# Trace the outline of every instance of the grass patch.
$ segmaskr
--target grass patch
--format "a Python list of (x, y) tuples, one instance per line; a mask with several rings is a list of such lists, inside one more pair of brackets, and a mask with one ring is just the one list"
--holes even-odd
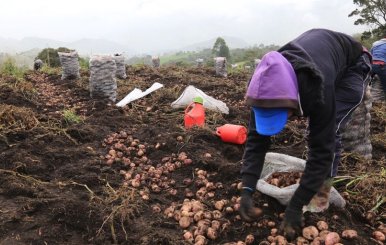
[(75, 124), (77, 124), (83, 122), (83, 119), (78, 115), (76, 113), (73, 109), (63, 110), (63, 118), (68, 125)]

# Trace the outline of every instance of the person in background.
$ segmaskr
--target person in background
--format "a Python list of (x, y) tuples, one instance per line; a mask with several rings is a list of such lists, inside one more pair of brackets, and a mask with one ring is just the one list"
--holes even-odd
[(385, 101), (386, 99), (386, 33), (383, 38), (373, 43), (372, 47), (370, 51), (373, 58), (372, 65), (372, 73), (378, 75), (379, 79), (380, 79), (384, 95)]
[(281, 233), (292, 240), (299, 231), (302, 225), (302, 207), (315, 199), (316, 205), (324, 206), (328, 205), (330, 191), (332, 184), (332, 177), (336, 176), (342, 148), (340, 140), (340, 129), (344, 126), (353, 110), (360, 104), (366, 88), (371, 68), (371, 55), (364, 51), (362, 45), (351, 37), (342, 33), (324, 29), (311, 29), (283, 46), (279, 50), (270, 52), (265, 55), (255, 70), (247, 89), (246, 98), (247, 105), (251, 106), (251, 112), (247, 140), (243, 157), (243, 165), (241, 169), (242, 186), (240, 214), (244, 221), (251, 222), (255, 220), (254, 205), (252, 196), (255, 191), (257, 181), (260, 177), (264, 163), (265, 156), (270, 146), (270, 137), (281, 132), (289, 118), (293, 115), (308, 117), (308, 145), (309, 151), (305, 169), (298, 187), (285, 210), (285, 217), (281, 225)]
[(34, 70), (40, 70), (43, 65), (43, 61), (39, 59), (36, 59), (34, 62)]

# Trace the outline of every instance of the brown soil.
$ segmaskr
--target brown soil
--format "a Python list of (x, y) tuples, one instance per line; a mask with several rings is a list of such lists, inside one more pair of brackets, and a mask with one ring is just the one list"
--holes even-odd
[[(244, 147), (240, 145), (224, 143), (214, 134), (216, 127), (229, 123), (247, 126), (249, 114), (243, 103), (244, 92), (250, 73), (229, 74), (228, 78), (215, 77), (213, 69), (185, 69), (173, 67), (164, 67), (157, 70), (145, 66), (127, 67), (127, 79), (118, 81), (118, 101), (135, 88), (145, 90), (154, 82), (161, 82), (165, 87), (122, 108), (118, 108), (105, 101), (90, 98), (88, 88), (89, 71), (82, 71), (81, 78), (75, 81), (61, 80), (59, 74), (48, 74), (30, 71), (23, 81), (0, 75), (0, 244), (183, 244), (183, 230), (175, 219), (166, 217), (163, 211), (173, 204), (180, 208), (188, 188), (194, 193), (204, 185), (197, 182), (198, 170), (206, 170), (205, 181), (214, 183), (216, 187), (200, 197), (207, 210), (214, 210), (214, 202), (223, 199), (235, 201), (239, 195), (237, 185), (240, 181), (239, 171)], [(373, 113), (374, 129), (374, 159), (368, 163), (353, 154), (347, 154), (343, 161), (342, 174), (351, 177), (341, 180), (336, 186), (345, 196), (349, 203), (346, 209), (331, 208), (323, 214), (305, 214), (305, 225), (315, 225), (320, 219), (329, 222), (330, 230), (340, 233), (346, 229), (355, 229), (358, 233), (358, 239), (351, 241), (342, 239), (344, 244), (376, 244), (370, 235), (381, 222), (385, 222), (385, 204), (380, 202), (385, 189), (385, 175), (381, 175), (385, 162), (385, 104), (379, 104), (375, 106), (378, 114)], [(220, 223), (226, 224), (216, 239), (207, 244), (221, 244), (227, 242), (244, 241), (248, 234), (254, 234), (256, 245), (265, 240), (273, 227), (279, 227), (284, 207), (270, 197), (255, 193), (255, 204), (263, 210), (263, 214), (259, 220), (251, 224), (240, 221), (237, 212), (224, 212)], [(186, 131), (183, 126), (183, 109), (172, 109), (170, 103), (177, 99), (187, 85), (194, 85), (209, 95), (224, 101), (230, 109), (229, 116), (207, 110), (205, 127)], [(271, 150), (302, 158), (306, 157), (305, 136), (306, 127), (304, 119), (289, 123), (284, 132), (274, 138)], [(65, 110), (80, 116), (75, 119), (64, 115)], [(365, 217), (372, 208), (371, 217)], [(368, 176), (355, 180), (364, 174)]]

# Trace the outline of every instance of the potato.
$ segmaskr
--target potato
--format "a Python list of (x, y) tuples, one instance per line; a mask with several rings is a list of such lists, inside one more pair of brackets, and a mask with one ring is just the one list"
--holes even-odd
[(384, 234), (386, 234), (386, 225), (384, 224), (380, 224), (377, 229), (380, 231)]
[(213, 240), (217, 239), (218, 235), (218, 232), (214, 229), (211, 227), (210, 226), (207, 230), (207, 237), (212, 240)]
[(296, 245), (308, 245), (309, 244), (308, 240), (303, 237), (297, 237), (296, 241)]
[(253, 209), (253, 213), (252, 213), (254, 218), (256, 218), (262, 215), (263, 212), (262, 209), (258, 208), (259, 207), (254, 207)]
[(307, 239), (308, 240), (314, 240), (314, 238), (316, 238), (319, 234), (319, 233), (318, 229), (314, 226), (307, 226), (309, 227), (305, 227), (302, 232), (303, 237)]
[(245, 239), (245, 244), (247, 244), (248, 245), (253, 243), (254, 241), (255, 240), (253, 235), (251, 234), (249, 234)]
[(139, 156), (143, 156), (144, 154), (144, 150), (138, 150), (137, 155)]
[(238, 203), (236, 203), (233, 205), (233, 209), (236, 211), (238, 211), (240, 208), (240, 204)]
[(287, 242), (286, 238), (280, 235), (279, 235), (275, 237), (275, 244), (278, 245), (287, 245), (288, 242)]
[(190, 221), (190, 217), (184, 216), (180, 218), (179, 223), (180, 227), (183, 228), (187, 228), (189, 227), (191, 222)]
[(196, 212), (193, 217), (194, 221), (198, 222), (199, 221), (203, 219), (204, 219), (204, 211), (200, 210), (201, 211)]
[(379, 241), (384, 242), (385, 240), (385, 234), (384, 234), (380, 231), (374, 231), (372, 234), (372, 235), (374, 238), (375, 239)]
[(195, 201), (190, 202), (192, 203), (192, 210), (193, 212), (197, 212), (203, 210), (204, 210), (204, 208), (203, 203), (202, 203), (199, 201), (193, 200)]
[(183, 141), (183, 137), (181, 136), (177, 136), (176, 140), (177, 138), (177, 141)]
[(188, 159), (184, 159), (183, 161), (185, 165), (189, 165), (192, 164), (193, 160), (192, 162), (192, 159), (186, 158)]
[(214, 206), (216, 207), (214, 208), (220, 211), (223, 209), (225, 204), (224, 200), (219, 200), (221, 201), (216, 201)]
[(325, 240), (325, 238), (328, 234), (329, 233), (331, 232), (327, 230), (324, 230), (319, 233), (319, 237), (323, 240)]
[(197, 226), (204, 226), (208, 227), (211, 226), (211, 222), (210, 219), (204, 219), (202, 220), (201, 220), (197, 222)]
[(371, 211), (367, 211), (365, 215), (365, 217), (370, 223), (374, 222), (374, 218), (375, 219), (377, 215), (376, 216), (375, 212)]
[[(207, 182), (205, 186), (206, 187), (208, 191), (212, 191), (216, 189), (216, 187), (214, 183), (212, 182)], [(225, 203), (223, 204), (227, 204), (227, 200), (221, 200)]]
[(187, 231), (186, 231), (183, 236), (186, 241), (193, 241), (193, 234), (191, 232)]
[(334, 232), (330, 232), (330, 234), (329, 232), (325, 238), (325, 245), (333, 245), (339, 242), (340, 241), (340, 237), (338, 233)]
[(323, 244), (323, 240), (319, 237), (317, 237), (309, 244), (312, 245), (322, 245)]
[(272, 228), (275, 227), (276, 223), (273, 221), (268, 221), (267, 226)]
[(285, 216), (285, 213), (283, 212), (279, 214), (280, 221), (281, 220), (283, 220)]
[(258, 244), (261, 245), (270, 245), (271, 243), (267, 241), (262, 241)]
[(343, 231), (341, 236), (343, 237), (341, 238), (350, 239), (356, 239), (358, 236), (357, 232), (354, 230), (348, 229), (350, 230), (345, 230)]
[(201, 235), (203, 236), (207, 234), (206, 233), (208, 229), (209, 228), (205, 225), (198, 225), (196, 229), (195, 229), (193, 234), (195, 237)]
[(226, 213), (229, 214), (233, 213), (234, 211), (235, 210), (231, 207), (226, 207), (225, 210)]
[(215, 230), (219, 230), (220, 226), (221, 228), (221, 223), (217, 220), (212, 220), (211, 225), (211, 227)]
[(193, 244), (198, 245), (205, 245), (206, 243), (206, 238), (204, 236), (200, 235), (199, 235), (195, 237), (195, 243)]
[(272, 178), (269, 182), (269, 184), (273, 185), (278, 187), (279, 185), (279, 179), (277, 178)]
[(206, 158), (211, 158), (213, 156), (209, 153), (205, 153), (204, 156)]
[(317, 223), (317, 227), (319, 231), (328, 230), (328, 224), (324, 221), (318, 221)]
[(152, 205), (152, 211), (155, 213), (160, 213), (161, 212), (161, 208), (160, 204), (156, 204)]
[(189, 199), (185, 199), (183, 202), (183, 204), (181, 208), (181, 211), (191, 211), (192, 207), (192, 201), (191, 203)]
[(268, 236), (267, 239), (270, 243), (274, 242), (275, 238), (275, 237), (271, 235), (272, 236)]
[(212, 213), (214, 219), (218, 219), (217, 220), (222, 218), (222, 213), (220, 211), (216, 210), (215, 209)]

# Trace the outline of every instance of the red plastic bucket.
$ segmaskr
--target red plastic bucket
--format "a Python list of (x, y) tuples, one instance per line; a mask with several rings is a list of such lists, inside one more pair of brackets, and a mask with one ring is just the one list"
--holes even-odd
[(185, 128), (187, 128), (188, 129), (193, 127), (194, 126), (203, 127), (205, 124), (205, 109), (201, 103), (192, 102), (185, 110), (184, 122)]
[(244, 126), (231, 124), (226, 124), (216, 129), (216, 134), (220, 137), (222, 141), (231, 143), (240, 144), (244, 144), (246, 140), (247, 136), (247, 130)]

